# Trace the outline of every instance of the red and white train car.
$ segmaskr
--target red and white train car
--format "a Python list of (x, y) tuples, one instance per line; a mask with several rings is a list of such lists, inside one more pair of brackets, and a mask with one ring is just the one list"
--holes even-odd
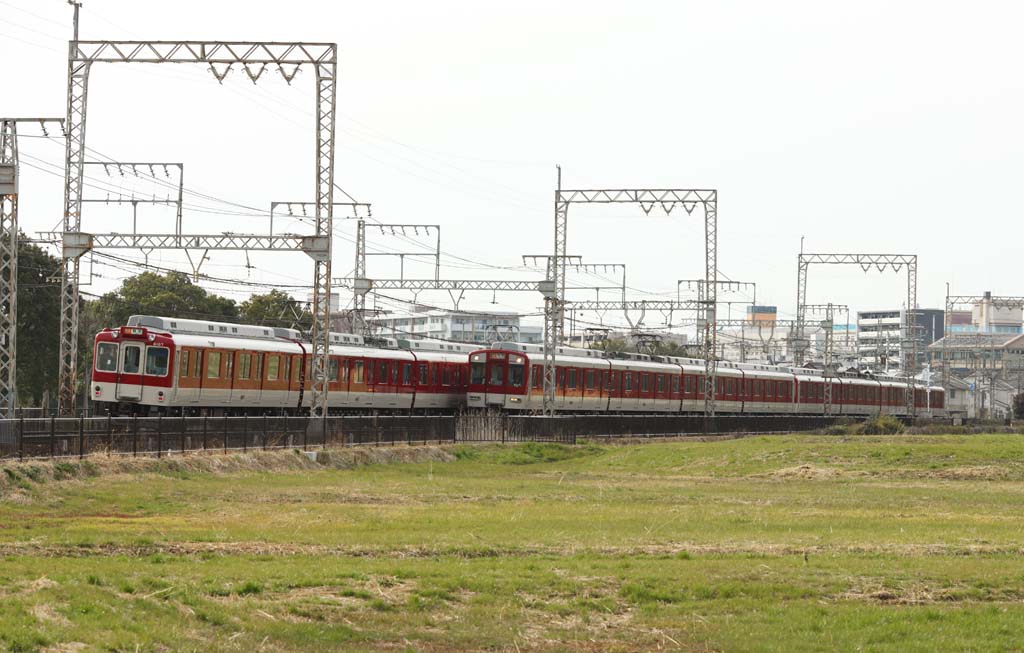
[[(633, 354), (610, 358), (595, 350), (558, 348), (555, 359), (555, 411), (570, 412), (700, 413), (704, 410), (705, 372), (703, 360)], [(820, 370), (719, 361), (715, 386), (716, 411), (727, 414), (823, 414), (826, 383), (831, 383), (833, 414), (854, 416), (905, 415), (907, 383), (900, 379), (884, 377), (835, 376), (827, 382)], [(492, 348), (471, 352), (467, 406), (471, 408), (499, 408), (511, 411), (539, 411), (543, 404), (543, 348), (537, 345), (497, 343)], [(944, 390), (936, 387), (915, 389), (917, 414), (945, 415)]]
[[(125, 327), (103, 329), (95, 338), (91, 396), (101, 409), (116, 413), (212, 414), (217, 413), (298, 413), (310, 406), (311, 347), (297, 330), (148, 316), (132, 316)], [(403, 349), (395, 339), (383, 339), (384, 346), (368, 346), (360, 336), (332, 333), (328, 367), (329, 408), (332, 412), (355, 411), (454, 411), (464, 406), (468, 377), (467, 355), (472, 346), (441, 343), (416, 342)]]

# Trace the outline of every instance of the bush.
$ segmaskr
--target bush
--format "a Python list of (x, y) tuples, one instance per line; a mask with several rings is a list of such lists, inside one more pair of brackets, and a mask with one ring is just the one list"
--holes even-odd
[(860, 434), (871, 435), (883, 435), (900, 434), (904, 432), (904, 424), (897, 418), (890, 416), (882, 415), (866, 421), (859, 426), (858, 431)]

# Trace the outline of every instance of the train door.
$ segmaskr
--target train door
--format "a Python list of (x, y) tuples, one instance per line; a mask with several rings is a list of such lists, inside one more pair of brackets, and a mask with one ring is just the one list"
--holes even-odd
[(117, 399), (136, 401), (142, 399), (142, 362), (143, 344), (129, 341), (125, 341), (122, 345), (121, 361), (115, 394)]

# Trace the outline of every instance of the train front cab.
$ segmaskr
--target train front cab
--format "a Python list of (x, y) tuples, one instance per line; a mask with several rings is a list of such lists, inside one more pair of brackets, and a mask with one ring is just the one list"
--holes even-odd
[(470, 353), (470, 376), (467, 397), (467, 407), (472, 408), (508, 408), (518, 410), (523, 408), (526, 397), (526, 375), (530, 360), (525, 354), (513, 351), (488, 349)]
[(163, 334), (152, 333), (144, 327), (123, 327), (119, 329), (105, 329), (96, 336), (94, 346), (94, 362), (92, 376), (92, 400), (99, 403), (131, 405), (135, 411), (168, 405), (173, 391), (173, 372), (174, 344), (171, 338)]

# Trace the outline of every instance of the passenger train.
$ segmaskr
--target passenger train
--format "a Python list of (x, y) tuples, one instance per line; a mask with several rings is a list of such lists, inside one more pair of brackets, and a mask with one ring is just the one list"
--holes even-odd
[[(105, 329), (95, 336), (91, 399), (112, 414), (166, 413), (174, 415), (300, 413), (311, 405), (311, 346), (298, 330), (149, 316), (131, 316), (126, 326)], [(469, 345), (383, 339), (377, 344), (368, 343), (361, 336), (331, 333), (328, 372), (329, 406), (330, 412), (394, 411), (451, 412), (465, 406)]]
[[(705, 371), (704, 360), (630, 353), (611, 358), (601, 351), (558, 347), (555, 359), (555, 409), (562, 412), (659, 413), (700, 413), (704, 411)], [(824, 414), (825, 379), (822, 370), (718, 361), (715, 394), (716, 412), (727, 414)], [(468, 408), (497, 408), (512, 412), (539, 412), (543, 402), (543, 348), (538, 345), (503, 343), (470, 353)], [(832, 414), (859, 417), (878, 415), (906, 416), (908, 383), (902, 378), (849, 375), (832, 376)], [(913, 396), (918, 415), (945, 416), (945, 399), (942, 387), (915, 387)]]
[[(299, 414), (310, 407), (311, 367), (310, 345), (298, 330), (150, 316), (131, 316), (126, 326), (105, 329), (95, 336), (91, 396), (99, 410), (115, 414)], [(521, 413), (540, 412), (543, 402), (543, 348), (535, 344), (498, 343), (484, 350), (467, 344), (385, 338), (371, 341), (355, 335), (331, 333), (328, 370), (329, 408), (332, 413), (373, 412), (454, 412), (464, 409), (493, 409)], [(568, 413), (702, 413), (704, 409), (704, 360), (636, 354), (608, 355), (599, 351), (564, 347), (557, 349), (555, 410)], [(823, 414), (825, 379), (820, 370), (720, 361), (717, 366), (716, 411), (725, 414)], [(881, 414), (905, 416), (907, 383), (898, 378), (840, 375), (832, 378), (832, 414), (859, 417)], [(915, 388), (916, 413), (938, 417), (946, 415), (942, 388)]]

